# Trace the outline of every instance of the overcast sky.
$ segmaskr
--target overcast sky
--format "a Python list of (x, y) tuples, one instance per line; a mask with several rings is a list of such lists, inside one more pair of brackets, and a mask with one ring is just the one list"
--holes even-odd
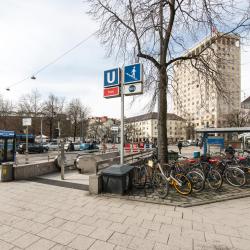
[[(14, 100), (36, 88), (41, 93), (43, 98), (47, 97), (49, 93), (53, 93), (58, 96), (66, 97), (67, 102), (74, 97), (80, 98), (82, 102), (90, 107), (91, 111), (91, 115), (96, 116), (106, 115), (110, 117), (120, 118), (120, 98), (108, 99), (103, 99), (103, 71), (118, 66), (113, 58), (106, 59), (104, 51), (95, 37), (91, 37), (89, 40), (54, 64), (38, 74), (36, 80), (27, 80), (12, 87), (9, 92), (5, 90), (8, 86), (25, 78), (30, 76), (94, 32), (97, 28), (94, 22), (85, 14), (86, 8), (82, 0), (6, 0), (0, 2), (0, 29), (1, 33), (0, 46), (0, 94), (9, 99)], [(245, 46), (242, 50), (242, 99), (250, 95), (250, 48)], [(126, 97), (125, 113), (126, 117), (146, 112), (143, 108), (148, 97), (144, 95), (133, 106), (129, 105), (132, 97)]]

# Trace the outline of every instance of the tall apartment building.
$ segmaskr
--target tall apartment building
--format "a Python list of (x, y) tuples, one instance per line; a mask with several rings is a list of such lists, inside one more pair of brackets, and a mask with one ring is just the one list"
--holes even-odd
[(227, 125), (226, 115), (240, 109), (241, 78), (240, 71), (240, 38), (236, 35), (225, 35), (221, 33), (216, 33), (211, 36), (206, 38), (193, 48), (188, 51), (185, 55), (193, 55), (203, 51), (205, 46), (209, 46), (211, 49), (205, 51), (209, 57), (210, 66), (215, 70), (221, 73), (223, 80), (221, 81), (221, 85), (227, 92), (227, 102), (217, 90), (215, 86), (215, 82), (204, 77), (191, 65), (190, 61), (183, 61), (175, 63), (174, 68), (174, 91), (173, 95), (174, 113), (186, 119), (188, 123), (193, 124), (195, 128), (200, 128), (208, 126), (213, 127), (223, 127)]
[[(146, 114), (128, 118), (125, 119), (125, 135), (128, 140), (139, 141), (143, 141), (156, 142), (158, 135), (158, 122), (157, 117), (159, 113), (153, 112)], [(186, 122), (183, 118), (171, 113), (167, 113), (167, 120), (166, 124), (167, 128), (167, 134), (169, 143), (175, 142), (179, 140), (186, 140)]]

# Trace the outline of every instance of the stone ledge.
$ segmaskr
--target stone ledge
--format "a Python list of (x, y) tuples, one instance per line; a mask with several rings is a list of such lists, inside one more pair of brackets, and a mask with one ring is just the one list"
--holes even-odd
[(28, 179), (42, 175), (55, 172), (59, 170), (55, 167), (54, 160), (53, 161), (36, 163), (30, 164), (25, 164), (14, 166), (14, 180), (24, 180)]

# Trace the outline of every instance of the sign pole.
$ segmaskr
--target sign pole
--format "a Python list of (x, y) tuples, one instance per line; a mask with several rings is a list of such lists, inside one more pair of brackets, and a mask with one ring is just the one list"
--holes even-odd
[(120, 163), (121, 165), (124, 164), (124, 91), (123, 78), (121, 81), (121, 92), (120, 90), (121, 94), (121, 123), (120, 140)]
[(26, 146), (25, 157), (25, 161), (27, 165), (29, 163), (28, 154), (28, 126), (27, 124), (26, 131)]
[(64, 180), (65, 179), (64, 175), (65, 169), (65, 165), (64, 161), (65, 157), (64, 144), (64, 140), (61, 140), (61, 180)]

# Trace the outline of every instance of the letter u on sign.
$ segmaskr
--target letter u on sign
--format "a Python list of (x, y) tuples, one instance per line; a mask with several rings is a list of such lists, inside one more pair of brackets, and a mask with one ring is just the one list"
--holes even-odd
[(118, 68), (113, 69), (104, 71), (104, 86), (105, 88), (109, 87), (116, 86), (120, 85), (120, 69)]
[(112, 72), (108, 72), (107, 75), (107, 80), (108, 84), (113, 84), (115, 81), (116, 80), (115, 71), (110, 71)]

